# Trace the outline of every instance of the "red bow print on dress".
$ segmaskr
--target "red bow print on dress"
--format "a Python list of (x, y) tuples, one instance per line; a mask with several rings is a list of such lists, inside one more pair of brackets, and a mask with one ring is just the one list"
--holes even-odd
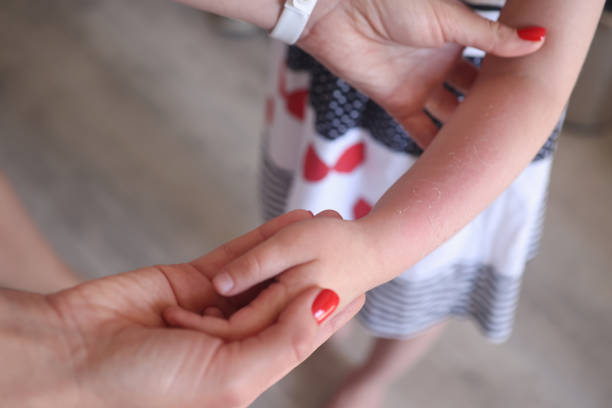
[(360, 198), (356, 203), (353, 208), (353, 215), (354, 219), (359, 219), (367, 215), (368, 215), (372, 208), (372, 206), (366, 201), (362, 198)]
[(364, 143), (358, 143), (348, 148), (340, 157), (334, 166), (329, 166), (319, 158), (312, 144), (308, 148), (305, 158), (304, 165), (304, 177), (307, 181), (316, 182), (324, 179), (331, 170), (334, 170), (341, 173), (349, 173), (356, 169), (365, 159), (365, 147)]
[(289, 113), (300, 121), (304, 120), (306, 104), (309, 92), (308, 89), (304, 89), (288, 92), (286, 88), (286, 68), (284, 64), (282, 64), (279, 73), (279, 93), (285, 101), (286, 106)]

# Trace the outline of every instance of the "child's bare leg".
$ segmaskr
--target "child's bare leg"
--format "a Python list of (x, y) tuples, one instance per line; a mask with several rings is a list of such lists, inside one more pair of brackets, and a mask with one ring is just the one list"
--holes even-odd
[(61, 261), (34, 226), (5, 177), (0, 172), (0, 287), (5, 287), (37, 292), (53, 292), (76, 284), (80, 281), (75, 274)]
[(349, 376), (347, 380), (336, 393), (328, 404), (326, 408), (381, 408), (387, 388), (401, 375), (413, 366), (431, 347), (440, 336), (446, 324), (442, 323), (427, 330), (417, 337), (407, 340), (399, 340), (378, 338), (375, 342), (373, 348), (364, 364)]

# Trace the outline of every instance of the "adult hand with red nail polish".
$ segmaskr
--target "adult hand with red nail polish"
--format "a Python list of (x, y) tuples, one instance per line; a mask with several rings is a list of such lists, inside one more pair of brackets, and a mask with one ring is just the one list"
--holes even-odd
[(458, 0), (319, 0), (309, 24), (298, 45), (337, 75), (374, 100), (399, 121), (421, 147), (427, 148), (439, 129), (423, 111), (423, 107), (442, 123), (447, 123), (459, 104), (457, 96), (442, 85), (446, 82), (464, 94), (468, 93), (479, 71), (460, 57), (463, 47), (471, 46), (500, 57), (516, 57), (530, 54), (540, 49), (544, 41), (545, 29), (537, 27), (514, 27), (482, 17)]
[(337, 307), (339, 311), (354, 299), (381, 283), (379, 272), (384, 266), (375, 247), (371, 245), (371, 238), (363, 224), (357, 221), (344, 221), (336, 211), (325, 211), (312, 218), (306, 219), (289, 225), (220, 269), (213, 279), (213, 284), (220, 294), (231, 297), (247, 292), (252, 300), (247, 306), (223, 317), (210, 314), (202, 315), (174, 307), (168, 321), (178, 327), (193, 329), (230, 340), (235, 340), (255, 335), (274, 323), (287, 305), (304, 290), (312, 286), (331, 288), (335, 292), (325, 292), (313, 307), (313, 313), (317, 319), (332, 315)]
[(204, 310), (212, 314), (229, 313), (238, 299), (222, 299), (213, 290), (210, 281), (211, 273), (283, 228), (313, 216), (303, 210), (287, 214), (229, 243), (192, 263), (145, 268), (93, 281), (48, 296), (0, 289), (0, 358), (3, 368), (0, 378), (1, 406), (122, 407), (184, 407), (243, 408), (303, 360), (358, 311), (364, 301), (362, 296), (340, 312), (329, 316), (336, 301), (330, 291), (313, 286), (303, 289), (284, 309), (276, 321), (256, 336), (232, 342), (194, 330), (181, 330), (168, 326), (166, 319), (171, 318), (173, 308), (180, 307), (195, 313)]
[[(463, 94), (468, 93), (478, 74), (477, 68), (459, 57), (464, 46), (471, 46), (500, 57), (518, 57), (536, 52), (543, 44), (545, 30), (538, 27), (514, 27), (484, 19), (459, 0), (319, 0), (297, 45), (314, 57), (335, 74), (374, 100), (399, 121), (421, 147), (427, 147), (439, 131), (438, 126), (424, 113), (424, 109), (441, 122), (446, 123), (459, 105), (458, 97), (444, 86), (445, 81)], [(231, 0), (220, 2), (216, 0), (177, 0), (197, 8), (248, 21), (270, 31), (278, 18), (282, 3), (277, 0)]]

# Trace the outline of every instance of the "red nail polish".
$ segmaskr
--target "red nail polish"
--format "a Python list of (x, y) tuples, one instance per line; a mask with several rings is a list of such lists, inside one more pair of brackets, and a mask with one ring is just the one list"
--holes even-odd
[(518, 35), (521, 39), (531, 41), (537, 42), (541, 41), (545, 38), (546, 34), (546, 28), (534, 26), (535, 27), (529, 27), (518, 29), (517, 32)]
[(339, 303), (339, 298), (337, 294), (333, 291), (328, 289), (323, 289), (319, 294), (313, 302), (311, 310), (314, 317), (318, 324), (320, 324), (335, 311)]

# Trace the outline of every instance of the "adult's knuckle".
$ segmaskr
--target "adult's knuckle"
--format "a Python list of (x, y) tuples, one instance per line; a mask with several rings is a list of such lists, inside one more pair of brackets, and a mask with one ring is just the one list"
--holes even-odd
[(491, 34), (489, 37), (489, 45), (488, 43), (489, 50), (496, 50), (500, 45), (504, 43), (505, 37), (505, 27), (501, 24), (495, 21), (486, 20), (487, 28)]
[(450, 17), (450, 11), (452, 6), (446, 3), (431, 2), (430, 5), (430, 9), (432, 18), (429, 21), (426, 32), (430, 38), (431, 46), (438, 48), (444, 45), (444, 44), (455, 36), (455, 28), (454, 19)]
[(298, 333), (293, 337), (292, 344), (294, 353), (295, 363), (298, 364), (305, 360), (312, 352), (312, 340), (310, 336), (306, 333)]

